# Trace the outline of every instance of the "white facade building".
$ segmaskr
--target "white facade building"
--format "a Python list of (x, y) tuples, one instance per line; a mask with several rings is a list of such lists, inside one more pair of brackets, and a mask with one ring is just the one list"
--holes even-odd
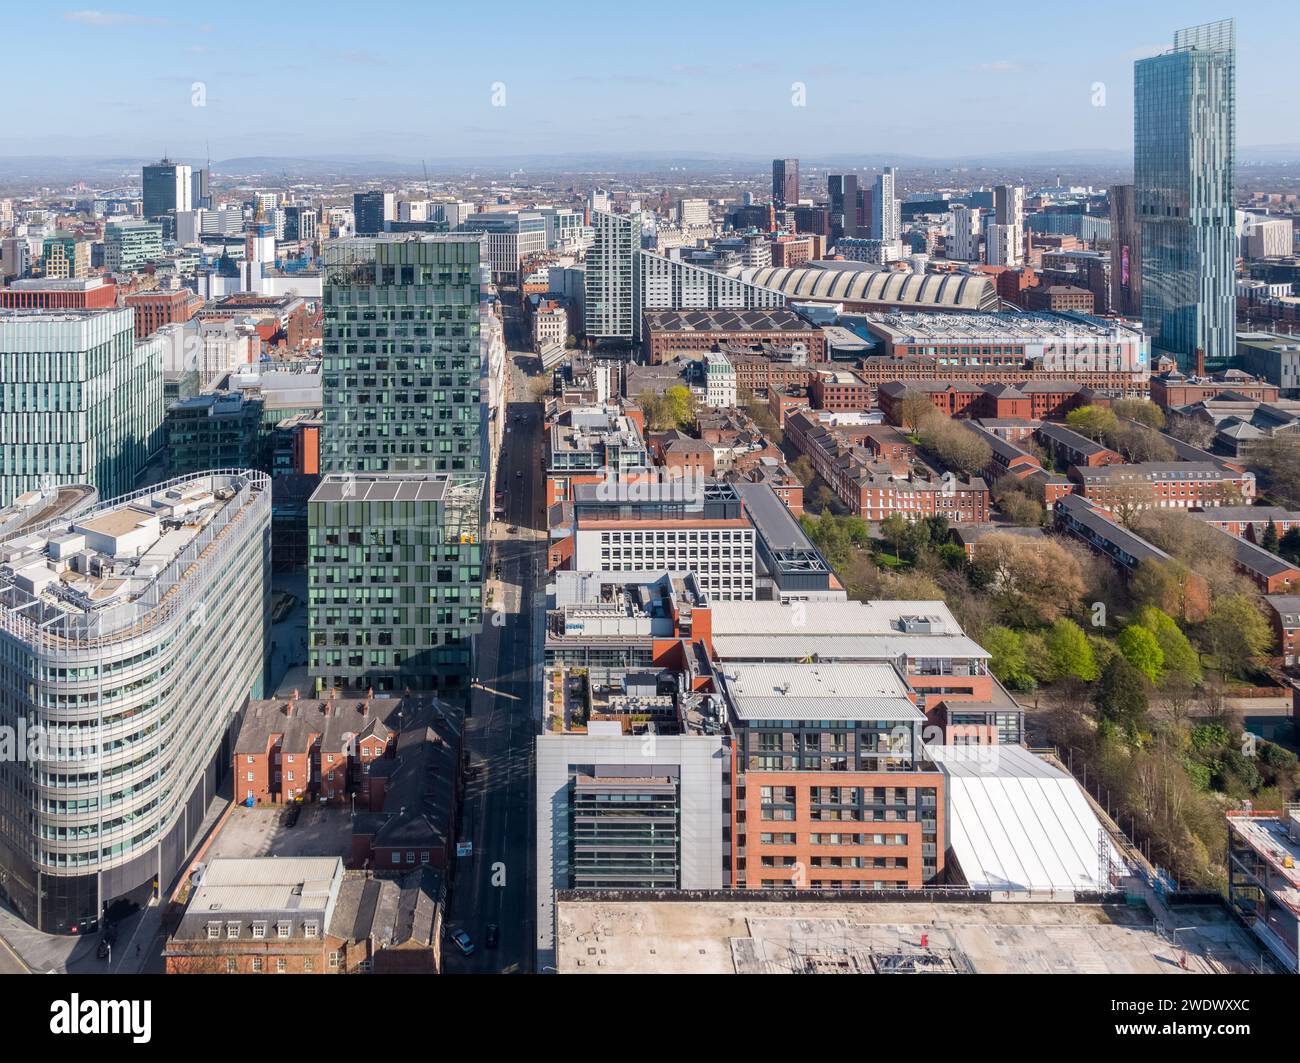
[(963, 205), (955, 205), (952, 210), (950, 235), (946, 247), (946, 258), (953, 261), (980, 262), (980, 253), (981, 210)]
[(705, 403), (711, 407), (734, 407), (737, 402), (737, 380), (734, 367), (724, 354), (717, 352), (708, 352), (704, 358), (705, 388)]

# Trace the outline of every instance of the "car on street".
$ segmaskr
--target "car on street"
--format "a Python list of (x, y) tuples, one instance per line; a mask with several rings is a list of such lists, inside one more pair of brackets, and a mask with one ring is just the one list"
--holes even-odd
[(515, 476), (516, 474), (516, 478), (522, 478), (522, 470), (517, 470)]
[(492, 923), (487, 926), (486, 930), (485, 941), (486, 947), (491, 948), (496, 948), (499, 941), (499, 928), (498, 924)]
[(107, 924), (100, 936), (97, 949), (97, 958), (102, 959), (109, 959), (112, 947), (116, 944), (117, 936), (117, 930), (115, 926)]
[(463, 955), (467, 956), (471, 955), (475, 951), (475, 947), (468, 933), (464, 929), (460, 929), (453, 932), (451, 936), (454, 943)]

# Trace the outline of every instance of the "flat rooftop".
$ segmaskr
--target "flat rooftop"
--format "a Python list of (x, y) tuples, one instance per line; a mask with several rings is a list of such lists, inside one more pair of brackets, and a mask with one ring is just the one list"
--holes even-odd
[[(572, 899), (562, 895), (556, 903), (556, 968), (561, 974), (668, 973), (690, 974), (875, 972), (887, 970), (925, 970), (939, 973), (1116, 974), (1245, 973), (1259, 960), (1259, 945), (1219, 906), (1179, 906), (1177, 945), (1158, 933), (1147, 910), (1119, 905), (1013, 902), (993, 904), (951, 902), (929, 903), (790, 902), (737, 899), (668, 901)], [(1186, 972), (1178, 964), (1184, 951), (1189, 959)]]
[(649, 331), (686, 332), (738, 332), (749, 331), (772, 332), (814, 332), (816, 328), (792, 311), (778, 309), (718, 310), (666, 310), (645, 312), (646, 327)]
[(311, 497), (311, 502), (438, 502), (446, 498), (451, 485), (450, 477), (440, 474), (397, 474), (387, 475), (365, 474), (330, 474), (323, 479)]
[(955, 313), (892, 312), (868, 314), (866, 319), (872, 327), (888, 334), (897, 342), (945, 342), (949, 343), (982, 342), (993, 337), (1011, 337), (1048, 341), (1084, 337), (1100, 339), (1120, 336), (1140, 341), (1143, 337), (1141, 333), (1118, 322), (1089, 317), (1085, 315), (1045, 312), (1025, 313), (1003, 312), (969, 314)]
[(875, 662), (805, 664), (727, 663), (717, 673), (722, 688), (737, 717), (743, 721), (807, 719), (824, 720), (853, 720), (924, 721), (924, 715), (908, 697), (908, 689), (893, 665)]
[(214, 472), (172, 480), (133, 495), (109, 501), (86, 511), (64, 510), (64, 515), (0, 541), (0, 610), (26, 631), (29, 624), (66, 638), (82, 637), (90, 630), (100, 635), (144, 621), (202, 562), (205, 555), (194, 544), (222, 536), (259, 491), (269, 489), (269, 478), (260, 473)]

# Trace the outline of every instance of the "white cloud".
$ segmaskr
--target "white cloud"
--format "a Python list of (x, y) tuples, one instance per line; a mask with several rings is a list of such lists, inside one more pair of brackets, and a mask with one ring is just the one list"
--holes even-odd
[(63, 20), (89, 26), (104, 27), (136, 25), (165, 26), (174, 24), (168, 19), (152, 18), (122, 12), (107, 12), (92, 10), (64, 12)]

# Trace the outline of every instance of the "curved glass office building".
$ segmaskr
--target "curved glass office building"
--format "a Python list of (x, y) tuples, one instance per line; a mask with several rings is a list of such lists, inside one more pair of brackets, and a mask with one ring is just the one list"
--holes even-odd
[(88, 930), (114, 900), (124, 897), (142, 903), (172, 880), (194, 842), (229, 758), (245, 700), (263, 695), (270, 556), (270, 482), (260, 472), (225, 470), (184, 477), (24, 531), (0, 543), (0, 768), (0, 894), (28, 921), (45, 932), (68, 933)]

